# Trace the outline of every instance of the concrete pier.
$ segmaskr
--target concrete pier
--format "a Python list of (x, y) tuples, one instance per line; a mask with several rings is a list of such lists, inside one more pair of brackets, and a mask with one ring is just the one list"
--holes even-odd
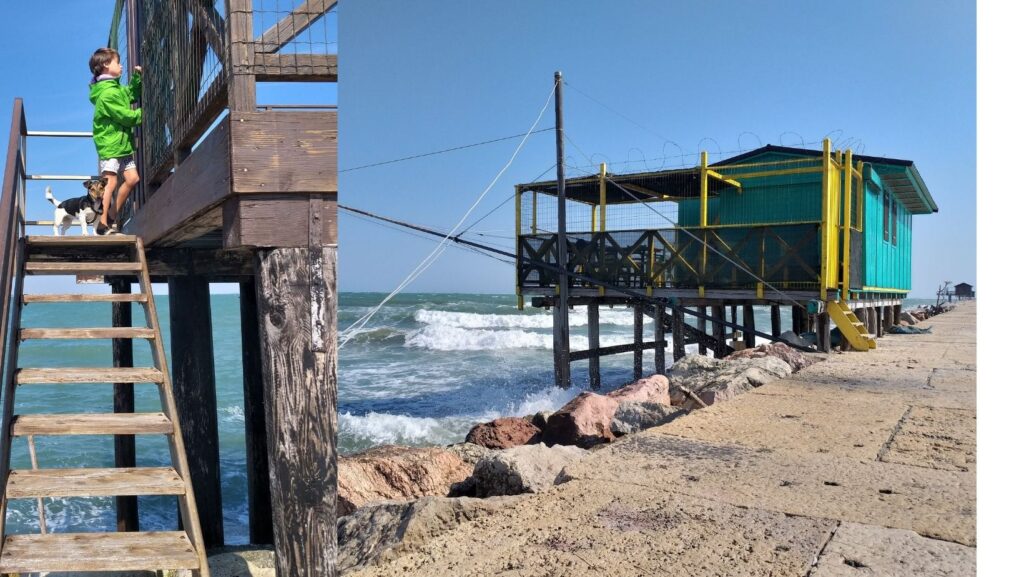
[(354, 575), (772, 575), (828, 577), (850, 575), (973, 575), (975, 571), (976, 511), (976, 323), (974, 302), (962, 302), (952, 311), (919, 324), (934, 328), (930, 335), (889, 335), (870, 353), (841, 353), (782, 380), (602, 448), (562, 473), (571, 480), (544, 493), (519, 499), (487, 515), (457, 525)]

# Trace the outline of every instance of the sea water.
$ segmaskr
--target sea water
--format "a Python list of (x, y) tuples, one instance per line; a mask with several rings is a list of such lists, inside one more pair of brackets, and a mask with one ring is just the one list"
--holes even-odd
[[(461, 442), (472, 424), (508, 415), (523, 415), (555, 410), (588, 386), (588, 364), (580, 361), (572, 364), (572, 388), (565, 390), (553, 386), (551, 313), (542, 309), (517, 310), (514, 295), (403, 294), (384, 305), (372, 319), (339, 351), (338, 452), (348, 454), (386, 443), (429, 445)], [(211, 300), (214, 334), (217, 408), (225, 539), (229, 544), (248, 542), (247, 489), (238, 295), (212, 295)], [(76, 385), (36, 385), (19, 387), (15, 413), (112, 412), (111, 385)], [(20, 367), (110, 367), (112, 353), (110, 341), (25, 341), (20, 351)], [(113, 467), (113, 439), (91, 437), (37, 437), (35, 441), (39, 467)], [(44, 499), (45, 520), (50, 531), (92, 531), (115, 529), (113, 498)], [(23, 313), (24, 327), (109, 327), (110, 307), (104, 304), (30, 304)], [(177, 530), (177, 521), (174, 497), (140, 497), (140, 523), (143, 530)], [(633, 312), (623, 306), (601, 309), (601, 346), (609, 346), (633, 342)], [(337, 329), (341, 332), (382, 301), (384, 294), (340, 293)], [(633, 353), (601, 358), (602, 382), (607, 390), (632, 381)], [(15, 500), (9, 505), (8, 532), (38, 532), (39, 516), (35, 500)], [(170, 460), (164, 436), (138, 436), (137, 443), (138, 466), (169, 466)], [(570, 311), (571, 348), (577, 350), (588, 348), (585, 306)], [(136, 412), (160, 411), (155, 385), (136, 384)], [(25, 438), (14, 439), (13, 468), (32, 467)], [(167, 297), (156, 297), (166, 345), (170, 346)], [(135, 366), (152, 366), (149, 346), (140, 341), (134, 346)], [(754, 307), (758, 330), (770, 331), (769, 308)], [(140, 306), (133, 305), (134, 325), (145, 325)], [(645, 352), (645, 373), (653, 372), (653, 351)], [(791, 326), (788, 306), (781, 309), (783, 330)], [(645, 340), (653, 339), (653, 321), (645, 319)], [(907, 300), (905, 308), (930, 302)]]

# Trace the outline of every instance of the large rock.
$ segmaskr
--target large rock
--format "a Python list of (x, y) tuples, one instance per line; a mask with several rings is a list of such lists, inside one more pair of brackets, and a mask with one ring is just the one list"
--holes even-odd
[(749, 349), (738, 351), (726, 357), (726, 360), (732, 360), (744, 358), (756, 358), (775, 357), (785, 362), (789, 365), (793, 372), (798, 371), (821, 360), (802, 353), (784, 343), (776, 342), (765, 344)]
[(914, 315), (907, 311), (903, 311), (900, 315), (900, 320), (905, 322), (911, 326), (916, 325), (919, 321)]
[(774, 357), (768, 356), (759, 358), (738, 358), (710, 364), (705, 361), (688, 361), (689, 357), (682, 359), (669, 370), (670, 392), (673, 405), (688, 410), (695, 410), (703, 406), (689, 395), (690, 391), (706, 405), (728, 400), (751, 389), (775, 380), (789, 376), (793, 371), (786, 362)]
[(472, 474), (472, 467), (455, 453), (434, 447), (419, 448), (385, 445), (348, 457), (338, 457), (338, 515), (345, 515), (364, 505), (390, 500), (405, 499), (429, 495), (447, 495), (452, 484), (463, 480)]
[(565, 466), (575, 462), (588, 454), (586, 450), (569, 446), (547, 446), (539, 444), (521, 446), (496, 452), (478, 462), (468, 483), (472, 484), (476, 497), (487, 497), (528, 493), (537, 493), (552, 486), (556, 478)]
[(549, 417), (543, 433), (543, 442), (548, 445), (575, 445), (586, 448), (612, 440), (614, 436), (611, 430), (611, 420), (619, 403), (618, 399), (590, 392), (583, 392)]
[(663, 424), (678, 415), (686, 412), (670, 405), (659, 403), (631, 401), (621, 402), (614, 415), (611, 425), (613, 433), (617, 435), (625, 435)]
[(349, 516), (338, 519), (338, 560), (337, 567), (339, 574), (373, 565), (377, 561), (390, 559), (404, 552), (424, 546), (437, 537), (461, 523), (489, 514), (516, 501), (518, 497), (505, 497), (485, 500), (464, 498), (452, 499), (437, 497), (426, 497), (413, 502), (379, 504), (359, 509)]
[(607, 396), (622, 402), (630, 401), (637, 402), (648, 402), (670, 405), (669, 382), (667, 377), (663, 375), (652, 375), (651, 377), (645, 378), (610, 392)]
[(466, 463), (472, 469), (479, 460), (491, 454), (496, 451), (473, 443), (462, 442), (446, 446), (445, 450), (456, 455)]
[(504, 449), (539, 442), (541, 437), (541, 430), (527, 419), (519, 417), (503, 417), (492, 421), (475, 425), (471, 429), (467, 435), (466, 442), (475, 444), (493, 449)]

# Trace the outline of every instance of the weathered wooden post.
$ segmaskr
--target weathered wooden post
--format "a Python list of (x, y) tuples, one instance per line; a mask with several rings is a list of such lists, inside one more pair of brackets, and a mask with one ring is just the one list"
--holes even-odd
[(726, 338), (725, 327), (722, 323), (725, 319), (726, 312), (724, 305), (716, 305), (712, 307), (712, 334), (716, 341), (716, 349), (713, 354), (717, 358), (723, 358), (726, 345)]
[(684, 320), (682, 314), (679, 310), (672, 311), (673, 357), (673, 362), (676, 362), (685, 356), (685, 341), (686, 339), (683, 326)]
[(634, 380), (642, 379), (643, 369), (643, 326), (644, 322), (643, 303), (638, 302), (633, 305), (634, 320), (633, 349), (634, 364), (633, 375)]
[(264, 379), (260, 349), (258, 298), (255, 282), (250, 278), (239, 283), (244, 407), (246, 442), (249, 528), (250, 544), (273, 544), (273, 519), (272, 514), (267, 440), (266, 435), (266, 406), (264, 392)]
[(600, 327), (599, 305), (595, 303), (591, 303), (587, 305), (588, 317), (588, 347), (592, 353), (589, 359), (589, 377), (590, 385), (593, 390), (599, 390), (601, 386), (600, 369), (600, 357), (596, 350), (600, 348), (599, 325)]
[(778, 337), (781, 333), (781, 313), (779, 304), (772, 304), (770, 308), (771, 322), (771, 333), (773, 337)]
[[(698, 330), (702, 333), (707, 334), (707, 322), (706, 318), (708, 314), (708, 306), (700, 306), (699, 309), (702, 316), (697, 321)], [(706, 355), (707, 351), (707, 348), (703, 341), (700, 341), (698, 345), (698, 351), (700, 355)]]
[[(138, 497), (134, 496), (117, 496), (115, 500), (116, 515), (118, 531), (139, 531)], [(134, 435), (114, 435), (114, 467), (127, 468), (136, 466), (136, 444)], [(114, 383), (113, 409), (115, 413), (135, 413), (134, 383)], [(134, 363), (131, 339), (113, 339), (113, 367), (133, 367)], [(112, 306), (112, 327), (132, 327), (132, 302), (114, 302)], [(115, 294), (131, 294), (131, 283), (128, 279), (118, 278), (111, 283), (111, 291)]]
[(743, 304), (743, 323), (744, 329), (743, 334), (744, 346), (747, 348), (752, 348), (757, 345), (754, 331), (756, 327), (753, 305), (749, 304)]
[(660, 374), (665, 374), (665, 344), (664, 346), (665, 336), (664, 324), (665, 318), (665, 307), (662, 305), (655, 305), (655, 327), (654, 331), (655, 349), (655, 373)]
[(192, 479), (204, 542), (209, 548), (224, 545), (215, 375), (212, 325), (210, 303), (209, 283), (204, 277), (190, 276), (173, 276), (168, 283), (171, 335), (172, 389), (181, 419), (181, 430)]

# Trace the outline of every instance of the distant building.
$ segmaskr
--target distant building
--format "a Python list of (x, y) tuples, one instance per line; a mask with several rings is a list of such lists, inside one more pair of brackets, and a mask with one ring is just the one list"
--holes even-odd
[(966, 299), (971, 299), (975, 298), (975, 292), (973, 286), (967, 283), (962, 283), (955, 285), (954, 296), (959, 300)]

